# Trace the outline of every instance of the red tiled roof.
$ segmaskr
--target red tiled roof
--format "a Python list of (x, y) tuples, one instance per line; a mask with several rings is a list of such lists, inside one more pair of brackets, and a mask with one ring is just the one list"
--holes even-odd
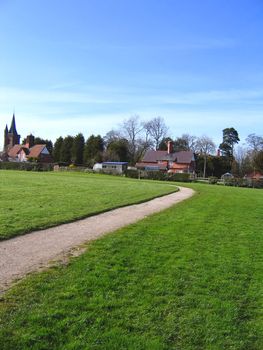
[(34, 146), (30, 149), (30, 152), (28, 156), (30, 158), (38, 158), (43, 150), (46, 146), (45, 144), (38, 144)]
[(190, 164), (194, 159), (194, 153), (191, 151), (183, 151), (174, 153), (175, 154), (177, 159), (177, 163)]
[(15, 158), (20, 151), (23, 147), (21, 145), (17, 144), (18, 145), (14, 145), (8, 152), (8, 156), (11, 158)]
[(167, 151), (161, 151), (147, 150), (142, 160), (142, 162), (152, 163), (156, 163), (159, 160), (163, 160), (164, 157), (168, 155)]
[(254, 173), (247, 174), (246, 177), (249, 178), (254, 179), (258, 179), (263, 178), (263, 173), (257, 172), (252, 172)]
[(176, 152), (168, 154), (167, 151), (158, 151), (150, 150), (145, 153), (145, 154), (142, 160), (142, 162), (151, 163), (156, 163), (161, 160), (174, 161), (178, 163), (186, 164), (190, 164), (192, 160), (194, 155), (192, 151), (186, 151)]

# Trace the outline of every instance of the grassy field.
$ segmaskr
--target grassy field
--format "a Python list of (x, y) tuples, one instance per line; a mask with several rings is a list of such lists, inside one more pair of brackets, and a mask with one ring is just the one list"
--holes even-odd
[(200, 349), (219, 350), (224, 349), (249, 350), (262, 349), (263, 313), (263, 232), (262, 227), (263, 191), (259, 190), (213, 186), (197, 184), (191, 186), (198, 192), (194, 197), (174, 207), (107, 236), (90, 244), (86, 253), (70, 262), (68, 266), (60, 266), (43, 273), (34, 275), (26, 279), (4, 297), (0, 305), (0, 339), (1, 349), (104, 349), (159, 349)]
[(4, 239), (36, 229), (40, 229), (76, 219), (84, 217), (118, 207), (147, 200), (148, 199), (175, 191), (175, 188), (169, 184), (141, 181), (119, 177), (79, 173), (45, 173), (14, 171), (8, 171), (0, 170), (0, 239)]

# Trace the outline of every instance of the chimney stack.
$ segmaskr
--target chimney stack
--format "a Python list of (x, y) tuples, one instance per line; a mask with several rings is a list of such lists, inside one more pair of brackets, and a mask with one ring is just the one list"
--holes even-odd
[(26, 141), (25, 147), (29, 148), (30, 149), (34, 144), (34, 136), (31, 134), (27, 136)]
[(173, 142), (172, 141), (168, 141), (167, 146), (167, 150), (168, 154), (174, 153), (173, 152)]

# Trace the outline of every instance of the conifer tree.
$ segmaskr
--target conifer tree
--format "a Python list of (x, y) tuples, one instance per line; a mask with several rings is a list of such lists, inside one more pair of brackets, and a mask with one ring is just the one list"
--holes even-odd
[(79, 133), (74, 137), (72, 149), (72, 160), (75, 164), (80, 165), (84, 164), (83, 163), (83, 157), (85, 141), (84, 137), (82, 133)]
[(55, 162), (60, 162), (61, 160), (61, 149), (64, 139), (63, 141), (63, 137), (60, 136), (55, 142), (53, 152), (53, 157)]
[(104, 148), (104, 144), (103, 139), (100, 135), (94, 136), (96, 135), (91, 135), (87, 140), (84, 149), (84, 162), (87, 166), (92, 167), (97, 162), (103, 161), (102, 160), (102, 155)]
[(73, 142), (74, 138), (71, 136), (66, 136), (68, 137), (65, 137), (61, 147), (60, 154), (60, 161), (68, 164), (72, 162), (72, 152)]

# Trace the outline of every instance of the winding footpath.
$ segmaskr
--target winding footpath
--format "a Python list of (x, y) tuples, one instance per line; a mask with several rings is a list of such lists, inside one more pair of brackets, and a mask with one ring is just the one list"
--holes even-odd
[[(180, 187), (180, 191), (139, 204), (129, 206), (117, 209), (70, 223), (39, 231), (35, 231), (9, 240), (0, 242), (0, 293), (5, 290), (15, 281), (22, 278), (28, 273), (39, 270), (41, 268), (49, 266), (50, 261), (60, 261), (69, 255), (71, 251), (82, 244), (98, 238), (113, 231), (133, 223), (150, 215), (161, 211), (190, 197), (194, 194), (194, 191), (188, 188)], [(80, 248), (79, 253), (83, 252)]]

